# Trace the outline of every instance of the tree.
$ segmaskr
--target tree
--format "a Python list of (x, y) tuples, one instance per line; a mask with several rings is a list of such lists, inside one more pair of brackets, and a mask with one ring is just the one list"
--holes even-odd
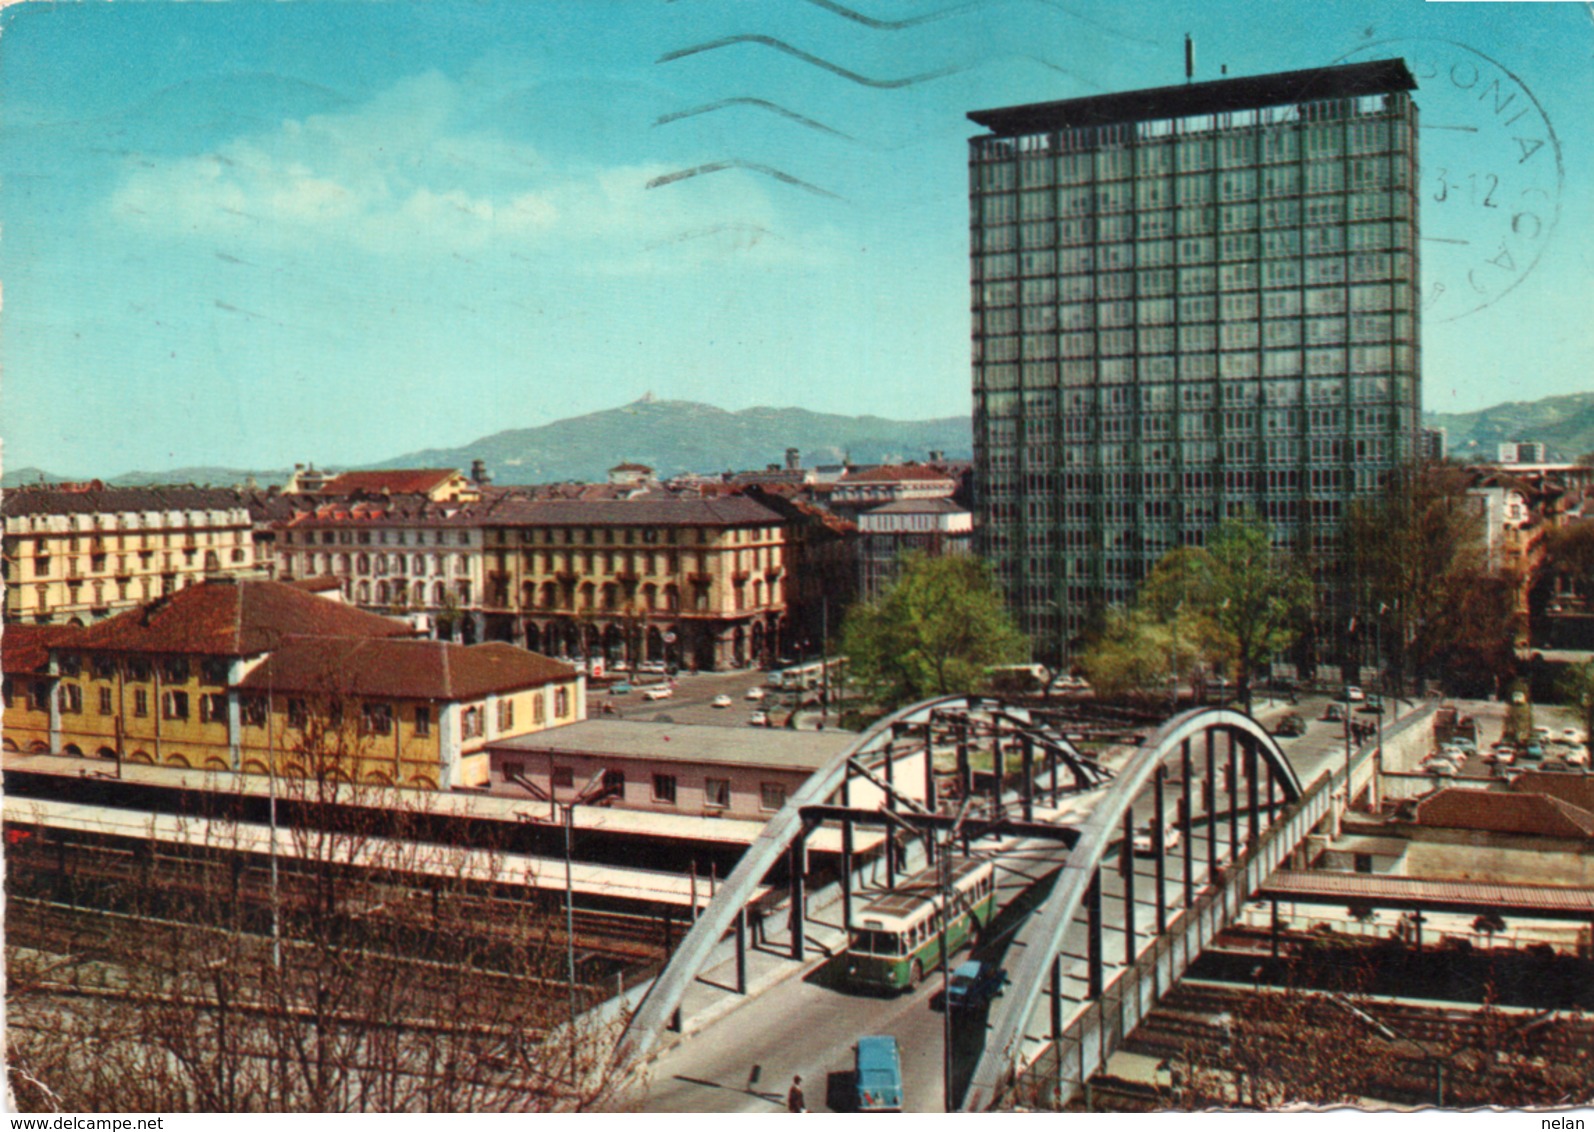
[(1594, 661), (1571, 665), (1560, 681), (1559, 690), (1568, 702), (1577, 708), (1582, 722), (1585, 738), (1594, 741)]
[(1110, 613), (1102, 630), (1087, 648), (1082, 663), (1095, 686), (1104, 691), (1159, 690), (1167, 679), (1208, 665), (1234, 673), (1240, 698), (1249, 712), (1252, 678), (1256, 670), (1289, 645), (1298, 629), (1300, 614), (1310, 596), (1309, 581), (1270, 542), (1266, 526), (1252, 518), (1225, 521), (1210, 535), (1204, 548), (1181, 548), (1162, 558), (1142, 586), (1133, 610)]
[(879, 598), (851, 606), (842, 625), (843, 647), (851, 666), (851, 675), (881, 707), (891, 708), (937, 695), (977, 691), (987, 684), (986, 670), (992, 666), (1020, 662), (1025, 656), (1025, 641), (1008, 614), (986, 563), (963, 555), (934, 557), (913, 552), (903, 557), (897, 578)]
[[(571, 1010), (593, 1004), (587, 986), (566, 987), (564, 922), (535, 897), (518, 893), (510, 846), (475, 838), (468, 847), (436, 843), (430, 794), (351, 784), (347, 771), (372, 757), (331, 690), (288, 728), (279, 755), (298, 772), (276, 782), (280, 868), (260, 861), (260, 829), (239, 824), (248, 800), (217, 790), (202, 811), (184, 817), (201, 829), (203, 841), (181, 852), (153, 839), (132, 848), (136, 870), (91, 860), (92, 846), (73, 847), (75, 867), (62, 871), (54, 854), (28, 844), (8, 861), (6, 939), (8, 1058), (18, 1103), (33, 1110), (302, 1111), (551, 1111), (593, 1107), (611, 1098), (615, 1087), (602, 1073), (612, 1028)], [(93, 907), (64, 919), (55, 912), (68, 892), (74, 909), (84, 903), (80, 876), (89, 878)]]
[(1514, 604), (1505, 601), (1511, 583), (1489, 567), (1482, 520), (1467, 492), (1472, 483), (1463, 469), (1447, 463), (1427, 463), (1395, 476), (1381, 499), (1352, 504), (1345, 526), (1346, 552), (1354, 572), (1353, 604), (1359, 624), (1375, 626), (1403, 689), (1408, 672), (1419, 682), (1440, 676), (1475, 685), (1483, 669), (1489, 670), (1489, 683), (1510, 667), (1517, 627)]
[(1242, 520), (1225, 520), (1207, 541), (1206, 553), (1198, 560), (1197, 578), (1203, 583), (1199, 591), (1197, 612), (1214, 626), (1220, 649), (1233, 666), (1239, 697), (1248, 713), (1251, 708), (1251, 683), (1254, 672), (1294, 641), (1300, 613), (1309, 600), (1310, 582), (1272, 547), (1266, 526), (1252, 516)]

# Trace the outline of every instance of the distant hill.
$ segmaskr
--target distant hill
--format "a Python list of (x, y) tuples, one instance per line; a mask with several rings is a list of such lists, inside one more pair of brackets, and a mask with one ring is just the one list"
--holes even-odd
[(1529, 402), (1509, 402), (1470, 413), (1450, 414), (1440, 413), (1424, 414), (1424, 426), (1446, 429), (1449, 454), (1459, 459), (1494, 460), (1497, 456), (1497, 444), (1510, 441), (1536, 441), (1546, 443), (1551, 461), (1569, 461), (1594, 451), (1594, 392), (1551, 397)]
[(971, 422), (967, 416), (915, 421), (823, 414), (795, 408), (749, 408), (735, 413), (697, 402), (646, 400), (529, 429), (503, 431), (459, 447), (408, 453), (372, 467), (469, 467), (473, 459), (483, 459), (499, 485), (602, 480), (608, 468), (625, 461), (647, 464), (663, 477), (678, 473), (757, 469), (783, 461), (786, 448), (797, 447), (804, 466), (841, 462), (846, 457), (857, 464), (926, 459), (931, 450), (943, 451), (948, 459), (969, 459), (972, 451)]
[[(107, 486), (130, 487), (190, 483), (203, 486), (228, 487), (245, 484), (252, 476), (260, 487), (284, 483), (291, 473), (290, 469), (258, 471), (212, 466), (192, 466), (163, 471), (133, 471), (110, 477), (99, 477)], [(11, 488), (41, 482), (59, 482), (65, 480), (85, 480), (93, 477), (71, 477), (52, 474), (36, 467), (26, 467), (6, 471), (0, 479), (0, 486)]]
[[(602, 480), (608, 468), (624, 461), (646, 463), (663, 477), (678, 473), (757, 469), (783, 461), (786, 448), (796, 447), (805, 466), (842, 462), (871, 463), (926, 459), (932, 450), (943, 451), (948, 459), (969, 459), (972, 450), (971, 421), (965, 416), (913, 421), (819, 413), (802, 409), (761, 407), (732, 412), (699, 402), (647, 400), (531, 428), (500, 432), (457, 447), (422, 449), (364, 468), (451, 467), (468, 470), (474, 459), (483, 459), (499, 485)], [(1450, 453), (1460, 459), (1494, 460), (1498, 442), (1544, 441), (1553, 460), (1570, 460), (1594, 451), (1594, 393), (1579, 393), (1526, 402), (1511, 402), (1468, 413), (1424, 413), (1424, 426), (1446, 429)], [(254, 470), (199, 465), (155, 472), (133, 471), (105, 479), (119, 486), (190, 482), (224, 487), (244, 483), (251, 475), (261, 487), (286, 481), (290, 469)], [(31, 466), (6, 471), (0, 483), (6, 487), (64, 478)]]

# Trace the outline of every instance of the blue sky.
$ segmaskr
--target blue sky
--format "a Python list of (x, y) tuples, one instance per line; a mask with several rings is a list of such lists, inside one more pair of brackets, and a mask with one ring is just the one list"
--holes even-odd
[(1594, 118), (1587, 110), (1594, 32), (1586, 5), (1388, 2), (1177, 4), (1039, 0), (658, 0), (365, 3), (19, 3), (0, 12), (0, 364), (5, 463), (79, 476), (203, 464), (249, 467), (365, 462), (618, 405), (641, 396), (918, 418), (969, 411), (966, 158), (967, 110), (1183, 81), (1183, 33), (1196, 36), (1198, 79), (1400, 55), (1420, 65), (1425, 207), (1424, 284), (1440, 283), (1424, 333), (1425, 407), (1450, 411), (1590, 389)]

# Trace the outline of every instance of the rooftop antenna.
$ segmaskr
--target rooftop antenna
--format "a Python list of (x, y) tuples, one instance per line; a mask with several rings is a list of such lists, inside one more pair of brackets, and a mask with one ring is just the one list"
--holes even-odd
[(1185, 67), (1187, 84), (1193, 80), (1195, 61), (1194, 44), (1190, 34), (1186, 33), (1184, 39)]

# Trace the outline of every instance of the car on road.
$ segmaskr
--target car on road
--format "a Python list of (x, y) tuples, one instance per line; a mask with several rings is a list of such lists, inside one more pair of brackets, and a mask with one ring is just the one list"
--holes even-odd
[(664, 674), (666, 671), (666, 666), (663, 661), (653, 660), (640, 663), (637, 670), (642, 673), (649, 674)]
[(1470, 737), (1457, 735), (1451, 738), (1448, 742), (1447, 746), (1452, 749), (1469, 754), (1476, 753), (1477, 748), (1475, 743)]
[(633, 691), (633, 686), (628, 682), (621, 681), (610, 686), (607, 693), (612, 696), (627, 695)]
[(1582, 745), (1585, 741), (1584, 736), (1582, 731), (1575, 727), (1566, 727), (1560, 734), (1560, 741), (1565, 744), (1573, 746)]
[(1458, 773), (1457, 766), (1453, 761), (1440, 757), (1431, 757), (1423, 762), (1420, 769), (1424, 773), (1445, 776), (1453, 776)]
[(968, 960), (958, 966), (950, 975), (946, 995), (947, 1004), (951, 1007), (977, 1007), (985, 1004), (1000, 994), (1007, 980), (1006, 972), (992, 964), (985, 964), (977, 960)]
[(655, 701), (673, 697), (674, 689), (666, 684), (660, 684), (645, 689), (643, 693), (645, 699)]
[(1589, 763), (1589, 752), (1587, 746), (1579, 745), (1572, 748), (1564, 758), (1569, 767), (1580, 769), (1588, 767)]
[(1360, 703), (1365, 701), (1366, 697), (1362, 688), (1352, 685), (1347, 685), (1344, 690), (1343, 698), (1345, 702), (1354, 703)]
[(748, 720), (749, 726), (762, 727), (766, 727), (770, 726), (769, 717), (768, 713), (762, 710), (758, 710), (751, 713)]
[(1521, 761), (1539, 761), (1543, 759), (1544, 755), (1544, 749), (1541, 743), (1536, 740), (1529, 743), (1521, 753), (1519, 757)]
[(855, 1048), (855, 1084), (857, 1107), (860, 1112), (901, 1112), (903, 1108), (903, 1092), (900, 1050), (894, 1035), (860, 1037)]
[(745, 701), (760, 702), (764, 699), (766, 694), (763, 688), (755, 685), (747, 690), (744, 696)]
[(1336, 701), (1331, 701), (1326, 706), (1324, 713), (1321, 717), (1322, 721), (1329, 722), (1343, 722), (1347, 717), (1344, 704)]
[[(1137, 830), (1133, 839), (1133, 853), (1138, 856), (1150, 856), (1155, 853), (1156, 843), (1154, 839), (1154, 824), (1148, 823)], [(1169, 825), (1163, 831), (1161, 843), (1165, 851), (1178, 848), (1183, 838), (1177, 826)]]
[(721, 694), (714, 697), (711, 703), (712, 707), (721, 709), (731, 707), (732, 703), (731, 697), (725, 694)]
[(1297, 712), (1289, 712), (1280, 719), (1273, 729), (1275, 735), (1290, 737), (1296, 737), (1305, 733), (1306, 723), (1303, 717)]
[(1533, 728), (1532, 737), (1534, 741), (1542, 744), (1546, 744), (1552, 741), (1553, 735), (1552, 730), (1547, 726), (1537, 726)]

